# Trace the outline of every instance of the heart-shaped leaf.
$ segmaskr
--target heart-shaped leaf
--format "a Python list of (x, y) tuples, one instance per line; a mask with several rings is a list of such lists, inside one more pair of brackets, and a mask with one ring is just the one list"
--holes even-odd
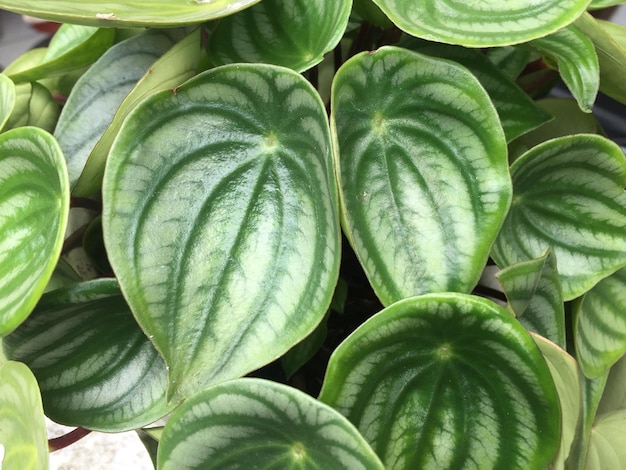
[(321, 62), (325, 54), (333, 49), (340, 40), (346, 28), (352, 5), (351, 0), (264, 0), (242, 13), (225, 18), (219, 22), (211, 37), (209, 55), (213, 63), (219, 65), (238, 62), (261, 62), (285, 66), (301, 72)]
[(133, 429), (152, 423), (170, 411), (165, 402), (167, 374), (164, 362), (137, 324), (114, 279), (99, 279), (56, 290), (43, 296), (32, 315), (17, 329), (2, 341), (7, 358), (26, 363), (36, 376), (40, 386), (46, 415), (59, 423), (110, 432), (118, 432)]
[[(479, 280), (490, 249), (508, 209), (511, 193), (505, 139), (495, 110), (488, 96), (477, 80), (464, 68), (448, 61), (429, 57), (400, 48), (384, 47), (373, 53), (361, 53), (345, 63), (336, 75), (332, 92), (332, 118), (346, 232), (378, 296), (385, 306), (405, 297), (428, 292), (449, 291), (469, 292)], [(403, 91), (389, 94), (390, 89)]]
[(401, 469), (426, 468), (544, 468), (552, 459), (559, 446), (560, 418), (557, 393), (547, 365), (529, 334), (509, 313), (487, 300), (463, 294), (430, 294), (401, 301), (385, 309), (363, 324), (338, 347), (331, 357), (319, 400), (334, 407), (354, 423), (388, 468)]
[(566, 345), (565, 332), (565, 317), (562, 291), (559, 278), (556, 259), (552, 252), (548, 251), (539, 258), (515, 264), (502, 270), (496, 274), (504, 289), (510, 307), (520, 322), (530, 331), (538, 333), (564, 349)]
[(29, 315), (48, 283), (60, 254), (69, 212), (69, 186), (64, 157), (57, 143), (51, 135), (38, 128), (24, 127), (0, 134), (0, 336), (10, 333)]
[(374, 0), (384, 13), (401, 29), (411, 35), (433, 41), (477, 47), (501, 46), (525, 42), (551, 33), (568, 25), (584, 12), (590, 0), (520, 0), (513, 2), (492, 1), (488, 2), (461, 2), (454, 0), (423, 0), (416, 4), (415, 0)]
[(491, 255), (500, 267), (539, 257), (549, 246), (556, 256), (565, 300), (570, 300), (583, 294), (599, 281), (626, 265), (626, 194), (623, 189), (626, 184), (626, 159), (622, 151), (615, 143), (597, 135), (575, 135), (551, 140), (533, 148), (513, 163), (511, 168), (514, 190), (513, 204), (495, 245)]
[(593, 427), (591, 433), (589, 447), (584, 466), (584, 470), (603, 470), (607, 469), (618, 470), (622, 470), (626, 469), (626, 410), (620, 410), (600, 417)]
[(138, 322), (150, 336), (170, 367), (169, 397), (177, 400), (213, 383), (239, 377), (281, 356), (317, 326), (329, 305), (337, 278), (340, 251), (336, 187), (332, 170), (329, 129), (324, 106), (316, 92), (301, 75), (279, 66), (242, 64), (225, 66), (203, 73), (174, 90), (157, 93), (140, 104), (126, 119), (110, 153), (103, 185), (103, 230), (111, 263)]
[(591, 112), (599, 87), (600, 76), (598, 58), (592, 41), (574, 26), (569, 26), (550, 35), (531, 41), (530, 45), (536, 48), (556, 62), (561, 77), (577, 101), (581, 109), (586, 112)]
[(322, 469), (383, 469), (382, 463), (351, 423), (335, 410), (299, 391), (281, 384), (259, 379), (240, 379), (220, 384), (198, 393), (187, 400), (175, 411), (165, 427), (158, 448), (158, 468), (163, 469), (283, 468)]
[(16, 100), (16, 92), (14, 82), (4, 74), (0, 74), (0, 131), (2, 130), (13, 110)]
[(197, 0), (183, 1), (161, 0), (142, 0), (140, 4), (123, 1), (95, 0), (47, 0), (43, 2), (35, 0), (0, 0), (0, 8), (23, 14), (58, 22), (92, 26), (111, 27), (162, 27), (201, 23), (232, 14), (258, 2), (260, 0)]
[(120, 105), (129, 92), (159, 57), (174, 45), (183, 36), (183, 31), (179, 29), (171, 30), (150, 30), (119, 43), (112, 47), (78, 80), (61, 112), (54, 134), (66, 156), (71, 187), (75, 185), (92, 150), (111, 122)]
[(30, 370), (23, 364), (16, 362), (10, 361), (4, 364), (0, 364), (0, 467), (9, 470), (45, 470), (49, 469), (47, 438), (41, 399), (35, 378)]
[(587, 377), (593, 378), (604, 372), (622, 357), (626, 351), (626, 268), (625, 268), (602, 280), (585, 295), (576, 310), (575, 333), (576, 352), (581, 368)]

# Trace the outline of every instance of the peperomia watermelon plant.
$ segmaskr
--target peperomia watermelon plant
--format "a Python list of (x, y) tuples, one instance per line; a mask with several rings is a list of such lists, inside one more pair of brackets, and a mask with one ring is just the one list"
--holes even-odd
[[(626, 157), (591, 114), (598, 90), (626, 105), (626, 28), (598, 20), (587, 11), (623, 3), (609, 0), (536, 0), (465, 2), (441, 0), (148, 0), (138, 3), (95, 0), (0, 0), (0, 8), (64, 23), (46, 48), (30, 50), (0, 74), (0, 415), (0, 466), (5, 470), (47, 468), (48, 452), (73, 439), (46, 442), (44, 416), (84, 431), (139, 431), (159, 468), (482, 469), (620, 469), (626, 458)], [(573, 98), (546, 97), (560, 78)]]

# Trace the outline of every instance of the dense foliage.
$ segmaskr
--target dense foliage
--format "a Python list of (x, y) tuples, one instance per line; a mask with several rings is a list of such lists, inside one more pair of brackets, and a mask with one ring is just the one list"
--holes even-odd
[[(159, 468), (481, 469), (620, 469), (626, 460), (626, 249), (626, 159), (622, 149), (608, 138), (592, 113), (598, 91), (626, 104), (626, 28), (596, 19), (587, 11), (622, 3), (608, 0), (536, 0), (467, 2), (429, 0), (144, 0), (141, 4), (95, 0), (0, 0), (0, 8), (64, 23), (46, 48), (30, 50), (0, 74), (0, 467), (6, 470), (48, 468), (44, 415), (66, 425), (104, 432), (139, 431)], [(569, 88), (572, 98), (546, 98), (559, 79)], [(148, 426), (167, 415), (164, 428)]]

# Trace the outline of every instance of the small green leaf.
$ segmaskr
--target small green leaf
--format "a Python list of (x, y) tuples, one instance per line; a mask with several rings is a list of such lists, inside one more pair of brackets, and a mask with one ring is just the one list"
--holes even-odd
[(0, 134), (0, 280), (0, 336), (6, 335), (13, 330), (29, 315), (48, 283), (60, 255), (69, 211), (69, 186), (64, 157), (57, 143), (51, 135), (38, 128), (25, 127)]
[(110, 28), (119, 27), (167, 27), (201, 23), (235, 13), (256, 3), (260, 0), (197, 0), (183, 1), (161, 0), (142, 0), (139, 4), (106, 0), (47, 0), (43, 2), (36, 0), (0, 0), (0, 9), (6, 9), (17, 13), (24, 14), (57, 22), (91, 26), (98, 26)]
[(59, 423), (110, 432), (120, 432), (147, 425), (166, 415), (173, 408), (166, 405), (167, 372), (163, 361), (135, 321), (114, 279), (103, 278), (60, 289), (44, 295), (33, 313), (18, 329), (4, 338), (3, 345), (7, 357), (26, 363), (36, 376), (40, 386), (46, 415)]
[(0, 130), (1, 132), (13, 110), (16, 102), (16, 90), (13, 81), (3, 74), (0, 74)]
[(593, 427), (591, 433), (589, 447), (584, 467), (585, 470), (603, 470), (607, 469), (616, 470), (622, 470), (626, 469), (626, 410), (620, 410), (600, 417)]
[[(70, 24), (65, 24), (57, 31), (41, 63), (29, 69), (15, 73), (9, 76), (15, 83), (32, 82), (45, 78), (66, 73), (91, 64), (111, 46), (116, 33), (112, 29), (87, 27)], [(4, 2), (0, 2), (2, 8)]]
[(625, 268), (602, 280), (589, 291), (577, 305), (574, 335), (577, 355), (581, 368), (587, 377), (593, 378), (601, 374), (621, 358), (626, 352), (626, 268)]
[(620, 410), (626, 410), (626, 356), (622, 356), (610, 369), (605, 389), (598, 407), (598, 415), (600, 415)]
[(352, 0), (264, 0), (243, 12), (223, 19), (218, 24), (211, 36), (209, 51), (209, 55), (213, 63), (217, 65), (240, 62), (259, 62), (285, 66), (300, 72), (306, 70), (322, 61), (324, 54), (332, 50), (338, 44), (347, 26), (352, 4)]
[(159, 445), (158, 456), (158, 467), (163, 470), (174, 469), (248, 469), (252, 468), (311, 469), (383, 469), (380, 460), (352, 424), (336, 411), (302, 392), (284, 385), (260, 379), (240, 379), (220, 384), (195, 394), (181, 405), (173, 414), (166, 425)]
[(321, 98), (301, 75), (278, 66), (237, 64), (215, 68), (196, 77), (175, 90), (161, 92), (142, 102), (125, 120), (108, 158), (103, 185), (103, 230), (109, 259), (138, 323), (150, 335), (169, 366), (169, 397), (174, 400), (185, 397), (202, 387), (240, 376), (276, 359), (309, 334), (322, 319), (330, 303), (337, 278), (340, 255), (337, 192), (332, 167), (328, 122)]
[(528, 47), (518, 46), (507, 46), (503, 47), (491, 48), (485, 51), (485, 56), (506, 76), (512, 80), (516, 80), (531, 58), (532, 54)]
[(528, 330), (540, 334), (565, 350), (566, 345), (565, 336), (565, 318), (562, 291), (557, 266), (557, 261), (553, 253), (549, 251), (538, 258), (518, 263), (501, 270), (496, 276), (502, 284), (510, 307), (518, 319)]
[(530, 42), (531, 46), (538, 49), (550, 59), (556, 61), (560, 75), (583, 111), (590, 113), (594, 104), (599, 87), (600, 75), (598, 58), (592, 41), (574, 26), (569, 26), (552, 34)]
[(47, 438), (43, 411), (37, 382), (31, 371), (23, 364), (16, 362), (10, 361), (0, 365), (0, 468), (7, 470), (45, 470), (49, 469)]
[(374, 0), (384, 13), (401, 29), (411, 35), (432, 41), (476, 47), (502, 46), (525, 42), (554, 32), (568, 25), (584, 12), (590, 0), (520, 0), (513, 2), (492, 1), (488, 2), (461, 2), (454, 0), (422, 0), (417, 6), (414, 0)]
[(416, 294), (446, 291), (468, 292), (476, 285), (509, 205), (511, 188), (504, 136), (495, 110), (482, 86), (466, 69), (449, 61), (429, 57), (397, 47), (383, 47), (375, 52), (359, 54), (345, 63), (338, 72), (333, 83), (331, 120), (333, 124), (336, 164), (341, 188), (345, 231), (374, 289), (384, 305)]
[(48, 89), (36, 82), (34, 83), (23, 83), (16, 86), (16, 100), (13, 112), (6, 124), (6, 129), (10, 129), (27, 126), (32, 126), (37, 127), (49, 132), (52, 132), (57, 122), (60, 112), (59, 106), (54, 100)]
[(385, 309), (363, 324), (338, 347), (331, 357), (319, 400), (332, 406), (354, 423), (389, 469), (442, 468), (541, 469), (550, 463), (559, 446), (560, 422), (558, 396), (548, 367), (532, 338), (509, 313), (487, 300), (463, 294), (444, 293), (423, 295), (401, 301)]
[(511, 167), (514, 190), (513, 202), (505, 223), (494, 246), (492, 255), (497, 264), (502, 267), (538, 257), (549, 247), (555, 254), (561, 279), (564, 299), (571, 300), (583, 294), (599, 281), (626, 265), (626, 194), (623, 189), (626, 184), (626, 159), (620, 147), (607, 139), (594, 135), (575, 135), (551, 140), (535, 147), (516, 160)]

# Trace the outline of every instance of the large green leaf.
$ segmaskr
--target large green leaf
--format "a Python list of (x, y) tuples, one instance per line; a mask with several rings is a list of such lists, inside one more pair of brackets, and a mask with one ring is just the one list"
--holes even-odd
[(3, 340), (3, 347), (8, 358), (21, 361), (28, 365), (35, 375), (40, 385), (46, 415), (60, 423), (111, 432), (125, 431), (152, 423), (169, 412), (172, 408), (166, 406), (167, 373), (164, 362), (135, 321), (114, 279), (99, 279), (56, 290), (43, 296), (33, 313), (21, 326)]
[(626, 52), (626, 26), (612, 21), (607, 21), (596, 19), (597, 24), (610, 35), (613, 40)]
[(590, 442), (584, 467), (585, 470), (603, 470), (607, 469), (616, 470), (626, 470), (626, 410), (621, 410), (603, 416), (595, 423), (591, 431)]
[(340, 249), (336, 189), (332, 167), (328, 122), (322, 101), (307, 81), (295, 72), (277, 66), (240, 64), (213, 69), (198, 76), (173, 91), (165, 91), (146, 99), (128, 116), (110, 152), (103, 185), (103, 230), (110, 260), (134, 314), (169, 365), (171, 399), (182, 398), (207, 385), (243, 375), (279, 357), (313, 330), (328, 308), (337, 279)]
[(49, 466), (46, 430), (41, 400), (37, 383), (31, 371), (23, 364), (16, 362), (10, 361), (4, 364), (0, 364), (0, 468), (6, 470), (47, 470)]
[(599, 87), (600, 75), (598, 58), (592, 41), (574, 26), (568, 26), (548, 36), (531, 41), (530, 45), (538, 49), (551, 60), (555, 61), (561, 77), (577, 101), (581, 109), (586, 112), (591, 112)]
[(54, 134), (66, 156), (71, 187), (75, 185), (92, 150), (104, 132), (111, 123), (121, 103), (143, 75), (148, 71), (155, 61), (176, 43), (184, 34), (179, 28), (171, 30), (150, 30), (119, 43), (112, 47), (78, 80), (61, 112)]
[(200, 23), (232, 14), (258, 2), (260, 0), (192, 0), (188, 1), (174, 0), (143, 0), (136, 2), (101, 0), (47, 0), (43, 2), (35, 0), (0, 0), (0, 8), (23, 14), (58, 22), (93, 26), (110, 27), (144, 27), (148, 26), (157, 27), (173, 26)]
[(334, 407), (355, 424), (389, 469), (431, 468), (444, 469), (484, 468), (495, 469), (527, 468), (540, 469), (549, 464), (559, 447), (560, 417), (557, 393), (547, 365), (532, 338), (509, 313), (487, 300), (463, 294), (430, 294), (401, 301), (380, 312), (361, 326), (338, 347), (331, 357), (319, 400)]
[(114, 139), (117, 135), (123, 121), (131, 110), (141, 101), (148, 96), (162, 90), (174, 88), (193, 76), (197, 70), (201, 54), (200, 39), (200, 30), (198, 29), (185, 37), (154, 62), (120, 104), (111, 123), (106, 129), (90, 153), (85, 166), (73, 190), (73, 195), (87, 197), (97, 192), (101, 187), (106, 159)]
[(13, 110), (16, 100), (16, 92), (14, 82), (4, 74), (0, 74), (0, 130), (1, 132)]
[(158, 465), (160, 469), (249, 469), (253, 468), (300, 469), (383, 469), (381, 462), (367, 443), (350, 422), (335, 410), (296, 389), (262, 379), (240, 379), (214, 386), (191, 397), (176, 410), (165, 427), (158, 449)]
[(575, 340), (577, 356), (582, 370), (589, 377), (595, 377), (604, 372), (622, 357), (626, 351), (626, 268), (625, 268), (602, 280), (587, 293), (578, 305), (575, 324)]
[(504, 136), (495, 110), (483, 88), (466, 69), (449, 61), (433, 58), (395, 47), (384, 47), (373, 53), (359, 54), (344, 64), (335, 77), (332, 93), (332, 117), (336, 159), (341, 189), (346, 232), (378, 296), (385, 306), (405, 297), (428, 292), (449, 291), (469, 292), (479, 279), (490, 249), (508, 209), (511, 189)]
[(496, 274), (503, 287), (511, 309), (521, 323), (529, 330), (537, 333), (550, 340), (562, 348), (566, 348), (565, 333), (565, 317), (562, 291), (557, 266), (556, 258), (552, 252), (547, 252), (538, 258), (517, 263), (502, 270)]
[(514, 162), (511, 168), (514, 190), (513, 204), (491, 254), (500, 267), (539, 257), (549, 246), (556, 256), (565, 300), (570, 300), (581, 295), (602, 279), (626, 264), (626, 194), (623, 189), (626, 184), (626, 159), (621, 149), (608, 139), (594, 135), (575, 135), (551, 140), (533, 148)]
[(60, 254), (69, 212), (69, 186), (64, 157), (57, 143), (51, 135), (39, 128), (25, 127), (6, 132), (0, 135), (0, 336), (6, 335), (14, 329), (29, 315), (48, 283)]
[(525, 42), (551, 33), (566, 26), (583, 13), (590, 0), (550, 0), (484, 1), (460, 2), (456, 0), (423, 0), (418, 3), (413, 0), (373, 0), (400, 29), (414, 36), (433, 41), (477, 47), (501, 46)]

